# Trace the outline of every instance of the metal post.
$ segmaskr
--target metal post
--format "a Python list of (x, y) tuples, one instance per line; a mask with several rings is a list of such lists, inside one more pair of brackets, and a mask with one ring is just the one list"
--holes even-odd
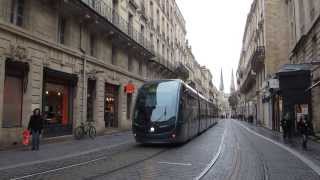
[(84, 122), (85, 122), (85, 112), (86, 108), (85, 110), (87, 99), (87, 93), (86, 76), (86, 67), (87, 63), (86, 54), (86, 49), (85, 51), (82, 47), (82, 35), (83, 31), (82, 28), (83, 24), (81, 22), (80, 27), (80, 50), (83, 54), (83, 97), (82, 104), (83, 102), (82, 107), (82, 112), (81, 116), (82, 114), (81, 121)]

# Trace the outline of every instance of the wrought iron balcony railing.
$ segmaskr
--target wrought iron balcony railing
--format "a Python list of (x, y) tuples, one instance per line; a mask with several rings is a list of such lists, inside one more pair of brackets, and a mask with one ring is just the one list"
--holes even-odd
[(144, 37), (141, 33), (141, 32), (137, 30), (124, 18), (120, 16), (118, 12), (103, 1), (89, 0), (79, 0), (84, 3), (101, 16), (103, 17), (110, 22), (133, 40), (150, 52), (152, 52), (151, 42), (145, 38)]
[(257, 72), (263, 66), (265, 57), (265, 47), (263, 46), (257, 46), (252, 56), (251, 63), (253, 70)]

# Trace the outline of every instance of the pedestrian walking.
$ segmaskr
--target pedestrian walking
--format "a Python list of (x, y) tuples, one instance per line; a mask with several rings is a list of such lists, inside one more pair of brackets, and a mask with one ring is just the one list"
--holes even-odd
[(290, 116), (288, 112), (283, 116), (283, 117), (281, 121), (281, 124), (283, 132), (283, 137), (284, 139), (288, 137), (289, 137), (288, 134), (288, 127)]
[(43, 125), (44, 121), (42, 115), (41, 117), (41, 112), (39, 108), (35, 108), (33, 112), (33, 115), (31, 115), (28, 127), (28, 129), (31, 133), (32, 137), (32, 150), (39, 150), (40, 138), (41, 132), (42, 134)]
[(303, 149), (305, 149), (306, 151), (307, 147), (308, 137), (310, 132), (310, 128), (307, 122), (306, 118), (302, 118), (301, 116), (299, 123), (298, 121), (298, 129), (300, 133), (302, 136), (302, 145)]

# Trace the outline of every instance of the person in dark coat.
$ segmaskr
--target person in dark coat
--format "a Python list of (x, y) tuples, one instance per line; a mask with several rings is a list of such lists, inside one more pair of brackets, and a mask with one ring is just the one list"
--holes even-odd
[(28, 130), (31, 132), (32, 136), (32, 150), (39, 150), (40, 139), (40, 135), (42, 132), (44, 121), (42, 115), (41, 117), (41, 112), (39, 108), (35, 109), (34, 108), (33, 114), (30, 118), (29, 124), (28, 126)]
[(301, 118), (299, 122), (298, 123), (298, 129), (300, 133), (302, 136), (302, 145), (303, 149), (307, 149), (307, 145), (308, 137), (310, 132), (309, 128), (310, 129), (308, 124), (306, 120), (306, 118)]

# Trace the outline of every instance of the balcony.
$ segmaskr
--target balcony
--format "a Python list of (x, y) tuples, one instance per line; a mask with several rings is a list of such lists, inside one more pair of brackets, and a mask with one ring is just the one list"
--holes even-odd
[(141, 5), (140, 9), (139, 13), (140, 11), (141, 17), (141, 18), (145, 20), (146, 22), (148, 18), (147, 19), (146, 9), (144, 5)]
[(189, 77), (189, 71), (187, 67), (183, 64), (180, 62), (177, 67), (175, 71), (175, 72), (179, 78), (183, 80), (187, 80)]
[(258, 46), (255, 50), (251, 60), (251, 65), (253, 70), (256, 72), (260, 71), (263, 67), (265, 58), (265, 47), (263, 46)]
[(253, 70), (252, 65), (251, 67), (251, 63), (249, 63), (249, 64), (243, 73), (242, 79), (241, 77), (239, 80), (240, 88), (240, 92), (243, 93), (247, 93), (252, 88), (256, 81), (256, 74)]
[(162, 73), (170, 77), (171, 78), (177, 77), (176, 76), (176, 71), (175, 73), (176, 67), (175, 63), (167, 59), (161, 55), (159, 54), (157, 54), (155, 58), (150, 59), (151, 63), (155, 64), (159, 64), (161, 65), (159, 69), (159, 73)]
[[(119, 43), (124, 44), (129, 44), (134, 46), (140, 51), (139, 53), (143, 52), (142, 54), (148, 55), (150, 57), (154, 56), (151, 42), (147, 40), (141, 35), (140, 31), (136, 30), (125, 18), (121, 17), (115, 9), (111, 8), (108, 4), (103, 1), (87, 0), (74, 0), (73, 2), (80, 2), (80, 6), (78, 6), (83, 8), (78, 10), (86, 13), (85, 17), (96, 19), (93, 21), (98, 22), (103, 21), (104, 25), (105, 25), (104, 29), (108, 29), (110, 33), (117, 33), (119, 39)], [(84, 8), (90, 11), (85, 11)]]

